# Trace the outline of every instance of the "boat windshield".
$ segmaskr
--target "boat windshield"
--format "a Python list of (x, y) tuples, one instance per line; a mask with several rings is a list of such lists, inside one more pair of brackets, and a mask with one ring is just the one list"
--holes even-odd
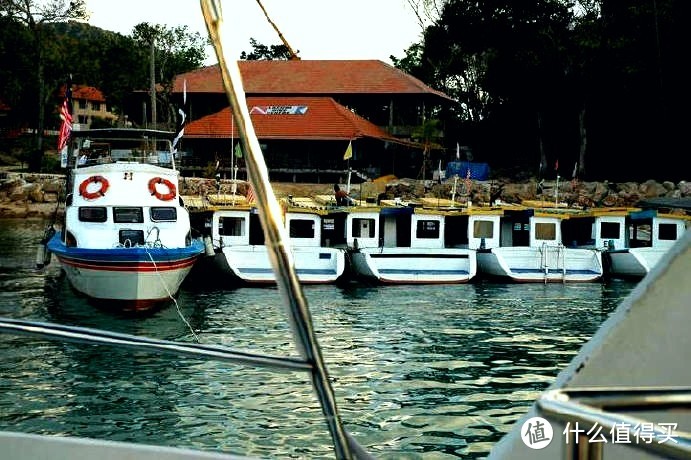
[(94, 130), (78, 133), (72, 140), (72, 154), (71, 161), (77, 168), (118, 162), (141, 163), (149, 164), (171, 168), (175, 169), (175, 161), (170, 133), (162, 131), (142, 130)]

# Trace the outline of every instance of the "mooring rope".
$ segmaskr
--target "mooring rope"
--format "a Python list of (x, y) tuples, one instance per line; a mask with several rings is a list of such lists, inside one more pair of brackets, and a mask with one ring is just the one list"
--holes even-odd
[(196, 334), (191, 325), (184, 315), (177, 301), (172, 294), (169, 289), (167, 285), (163, 279), (159, 271), (156, 263), (149, 251), (146, 245), (144, 248), (152, 263), (161, 282), (169, 297), (173, 302), (176, 308), (177, 312), (179, 316), (186, 325), (192, 334), (194, 338), (197, 343), (201, 343), (198, 335)]

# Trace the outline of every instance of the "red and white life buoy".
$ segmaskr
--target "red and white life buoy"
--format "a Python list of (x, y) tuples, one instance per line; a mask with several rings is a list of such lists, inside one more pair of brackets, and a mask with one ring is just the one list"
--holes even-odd
[[(87, 200), (91, 200), (99, 198), (105, 195), (109, 187), (109, 181), (102, 176), (92, 176), (82, 181), (79, 187), (79, 193), (83, 198)], [(91, 192), (87, 190), (88, 186), (93, 183), (98, 183), (101, 185), (98, 189)]]
[[(149, 181), (148, 186), (150, 194), (163, 201), (170, 201), (176, 197), (176, 187), (170, 180), (159, 177), (154, 177)], [(161, 184), (168, 188), (168, 193), (163, 193), (159, 192), (157, 188), (157, 184)]]

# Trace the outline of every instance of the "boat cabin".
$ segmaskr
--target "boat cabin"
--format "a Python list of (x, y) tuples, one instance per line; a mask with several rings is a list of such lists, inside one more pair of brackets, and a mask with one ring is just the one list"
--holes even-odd
[(347, 230), (346, 239), (349, 247), (385, 247), (390, 248), (401, 247), (434, 249), (449, 248), (468, 248), (468, 216), (458, 211), (452, 213), (432, 212), (422, 209), (402, 206), (400, 207), (384, 207), (377, 210), (351, 211), (347, 217)]

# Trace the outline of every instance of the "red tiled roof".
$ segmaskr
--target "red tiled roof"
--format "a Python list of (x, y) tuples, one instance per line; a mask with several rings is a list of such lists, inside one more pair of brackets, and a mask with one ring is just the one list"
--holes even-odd
[[(421, 81), (390, 65), (378, 60), (259, 60), (255, 61), (238, 61), (245, 91), (248, 95), (285, 94), (428, 94), (451, 100), (449, 96), (428, 86)], [(173, 92), (183, 93), (183, 81), (187, 80), (187, 91), (193, 93), (224, 93), (218, 64), (175, 76)]]
[[(402, 142), (394, 138), (382, 129), (355, 114), (329, 97), (250, 97), (246, 100), (256, 134), (259, 139), (296, 139), (319, 140), (346, 140), (364, 137), (368, 137), (397, 142)], [(191, 122), (185, 128), (184, 136), (188, 138), (230, 138), (232, 128), (230, 107)], [(306, 107), (304, 114), (265, 114), (267, 107)], [(233, 137), (238, 137), (237, 127), (234, 128)]]
[(99, 89), (89, 86), (80, 86), (78, 85), (72, 88), (72, 99), (80, 99), (98, 102), (105, 102), (106, 100), (103, 94)]

